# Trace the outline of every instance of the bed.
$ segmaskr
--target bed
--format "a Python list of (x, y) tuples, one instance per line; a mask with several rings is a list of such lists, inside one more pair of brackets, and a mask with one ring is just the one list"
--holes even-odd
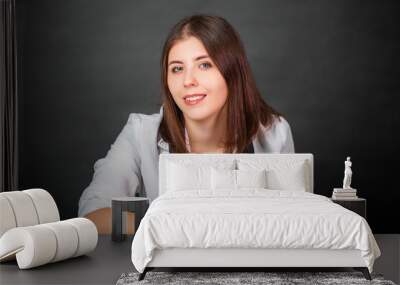
[(133, 264), (140, 274), (139, 280), (143, 279), (148, 271), (155, 268), (212, 267), (236, 268), (244, 272), (245, 268), (296, 267), (350, 267), (362, 271), (366, 279), (370, 280), (374, 262), (381, 254), (367, 221), (357, 214), (334, 203), (325, 196), (314, 194), (313, 154), (160, 154), (159, 165), (159, 197), (153, 201), (141, 222), (133, 239), (131, 256)]

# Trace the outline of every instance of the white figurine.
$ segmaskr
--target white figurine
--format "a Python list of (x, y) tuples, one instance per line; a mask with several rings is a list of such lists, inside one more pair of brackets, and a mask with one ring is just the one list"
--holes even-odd
[(347, 157), (347, 160), (343, 163), (345, 163), (345, 170), (344, 174), (345, 174), (343, 182), (343, 189), (352, 189), (351, 185), (350, 187), (352, 175), (351, 165), (352, 167), (352, 162), (350, 161), (350, 157)]

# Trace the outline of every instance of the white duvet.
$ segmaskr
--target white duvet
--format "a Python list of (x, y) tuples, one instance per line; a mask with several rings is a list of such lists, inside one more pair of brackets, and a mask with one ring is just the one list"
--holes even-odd
[(170, 192), (160, 196), (152, 202), (135, 235), (132, 245), (132, 261), (136, 269), (141, 273), (152, 258), (154, 249), (175, 248), (276, 248), (359, 249), (367, 267), (371, 273), (374, 261), (381, 254), (369, 226), (365, 219), (351, 211), (339, 206), (324, 196), (305, 192), (258, 189), (242, 189), (238, 191), (188, 191)]

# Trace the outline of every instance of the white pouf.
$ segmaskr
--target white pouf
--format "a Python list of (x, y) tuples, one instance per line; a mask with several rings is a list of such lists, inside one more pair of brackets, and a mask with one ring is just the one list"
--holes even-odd
[(0, 195), (6, 198), (9, 202), (13, 211), (17, 227), (21, 227), (35, 225), (39, 223), (38, 218), (35, 207), (32, 200), (29, 195), (21, 191), (12, 191), (8, 192), (4, 192), (0, 193)]
[(5, 196), (0, 195), (0, 237), (7, 231), (10, 229), (17, 227), (14, 214), (10, 203), (7, 198), (3, 197)]
[(28, 194), (32, 200), (36, 210), (38, 216), (39, 224), (49, 223), (61, 220), (60, 219), (58, 209), (54, 200), (52, 196), (46, 191), (42, 189), (28, 189), (21, 192)]
[(97, 229), (94, 223), (88, 219), (84, 218), (75, 218), (64, 221), (70, 224), (75, 227), (77, 231), (79, 239), (78, 243), (78, 247), (76, 252), (73, 257), (79, 256), (91, 251), (95, 249), (98, 241), (98, 234)]
[(47, 263), (54, 262), (85, 254), (93, 250), (97, 246), (98, 236), (96, 226), (90, 220), (83, 218), (76, 218), (68, 220), (26, 227), (18, 227), (7, 231), (0, 239), (0, 261), (11, 260), (15, 255), (20, 269), (26, 269), (39, 266)]
[(45, 190), (37, 188), (20, 191), (0, 192), (0, 262), (16, 259), (20, 269), (26, 269), (82, 255), (94, 250), (98, 241), (98, 234), (97, 229), (94, 223), (88, 219), (84, 218), (75, 218), (63, 221), (59, 221), (60, 218), (57, 206), (52, 196)]
[(13, 228), (5, 233), (0, 239), (0, 260), (6, 258), (7, 260), (12, 259), (13, 256), (16, 255), (17, 262), (20, 269), (26, 269), (42, 265), (50, 262), (53, 258), (57, 249), (57, 244), (55, 236), (50, 228), (41, 227), (41, 225), (34, 226)]
[(56, 253), (51, 262), (56, 262), (74, 256), (78, 248), (78, 243), (79, 239), (78, 234), (74, 227), (70, 223), (62, 222), (58, 222), (43, 224), (44, 227), (47, 227), (52, 230), (52, 231), (56, 237), (57, 247)]

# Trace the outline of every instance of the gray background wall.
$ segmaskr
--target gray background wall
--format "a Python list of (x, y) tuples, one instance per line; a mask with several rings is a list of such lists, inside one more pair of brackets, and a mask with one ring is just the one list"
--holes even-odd
[(160, 104), (159, 60), (163, 43), (170, 28), (181, 18), (196, 12), (216, 14), (225, 17), (241, 34), (258, 86), (267, 102), (285, 115), (291, 126), (297, 152), (315, 154), (315, 193), (330, 196), (332, 188), (342, 184), (345, 156), (352, 156), (354, 172), (352, 186), (358, 189), (360, 196), (368, 199), (367, 219), (375, 233), (400, 233), (400, 227), (397, 219), (399, 192), (395, 167), (398, 163), (399, 129), (399, 113), (398, 109), (400, 52), (398, 6), (395, 1), (168, 1), (139, 1), (71, 0), (65, 1), (17, 0), (18, 34), (20, 133), (20, 189), (39, 187), (49, 190), (55, 198), (63, 219), (76, 216), (80, 194), (91, 181), (95, 161), (104, 156), (127, 120), (129, 113), (136, 112), (150, 114), (159, 112)]

